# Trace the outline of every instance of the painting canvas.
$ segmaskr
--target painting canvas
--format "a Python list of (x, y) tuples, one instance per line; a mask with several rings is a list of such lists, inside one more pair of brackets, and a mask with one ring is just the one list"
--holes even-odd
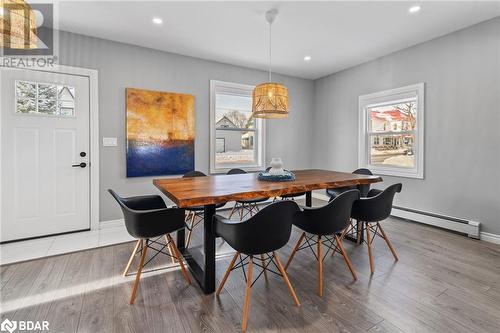
[(183, 174), (194, 169), (195, 110), (194, 95), (174, 93), (126, 88), (127, 141), (127, 177), (135, 177), (161, 175), (170, 175)]

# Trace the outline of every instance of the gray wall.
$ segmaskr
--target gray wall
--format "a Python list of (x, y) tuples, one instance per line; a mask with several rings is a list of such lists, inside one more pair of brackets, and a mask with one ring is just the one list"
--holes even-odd
[[(125, 167), (125, 88), (131, 87), (193, 94), (196, 99), (196, 121), (195, 168), (205, 172), (209, 170), (209, 79), (248, 84), (257, 84), (267, 79), (266, 73), (261, 71), (197, 59), (100, 39), (65, 32), (61, 32), (59, 62), (63, 65), (91, 68), (99, 70), (99, 122), (101, 143), (103, 137), (118, 137), (118, 147), (100, 147), (100, 220), (104, 221), (121, 218), (121, 214), (116, 204), (112, 200), (106, 190), (112, 188), (125, 195), (159, 193), (152, 185), (152, 178), (126, 178)], [(291, 114), (287, 120), (267, 120), (267, 133), (266, 162), (270, 161), (271, 157), (282, 157), (286, 167), (293, 168), (310, 168), (312, 159), (311, 143), (313, 126), (311, 114), (313, 110), (314, 85), (313, 81), (274, 74), (275, 80), (284, 83), (289, 89)]]
[(357, 167), (358, 131), (358, 96), (365, 94), (425, 81), (425, 180), (418, 180), (384, 176), (385, 184), (403, 182), (403, 192), (397, 196), (396, 203), (401, 206), (478, 220), (483, 223), (483, 231), (500, 234), (500, 197), (498, 193), (500, 185), (500, 19), (497, 18), (343, 71), (315, 81), (315, 102), (313, 142), (316, 148), (313, 158), (313, 165), (317, 167), (351, 171)]

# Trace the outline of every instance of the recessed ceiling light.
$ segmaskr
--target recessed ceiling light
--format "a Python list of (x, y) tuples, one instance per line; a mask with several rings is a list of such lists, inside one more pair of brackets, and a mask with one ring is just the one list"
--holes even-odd
[(4, 15), (4, 9), (2, 8), (0, 8), (0, 16), (3, 17)]
[(304, 59), (304, 61), (308, 62), (311, 61), (312, 57), (311, 59), (311, 56), (305, 56)]
[(163, 20), (160, 18), (156, 17), (152, 19), (153, 23), (157, 24), (159, 25), (163, 23)]
[(411, 14), (415, 14), (419, 12), (420, 12), (421, 8), (421, 6), (417, 5), (415, 5), (411, 7), (408, 10), (408, 12)]

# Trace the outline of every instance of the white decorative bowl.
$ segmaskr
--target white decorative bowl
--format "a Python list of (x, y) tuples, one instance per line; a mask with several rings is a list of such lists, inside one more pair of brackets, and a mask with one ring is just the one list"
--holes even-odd
[(285, 174), (285, 170), (283, 168), (283, 163), (281, 159), (282, 158), (272, 158), (271, 163), (270, 162), (271, 169), (269, 170), (269, 174), (274, 175), (283, 175)]

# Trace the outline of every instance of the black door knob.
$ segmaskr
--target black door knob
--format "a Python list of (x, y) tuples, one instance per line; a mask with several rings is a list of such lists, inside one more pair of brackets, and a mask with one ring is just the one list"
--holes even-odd
[(79, 164), (72, 165), (72, 167), (77, 167), (84, 168), (88, 165), (84, 162), (83, 162)]

